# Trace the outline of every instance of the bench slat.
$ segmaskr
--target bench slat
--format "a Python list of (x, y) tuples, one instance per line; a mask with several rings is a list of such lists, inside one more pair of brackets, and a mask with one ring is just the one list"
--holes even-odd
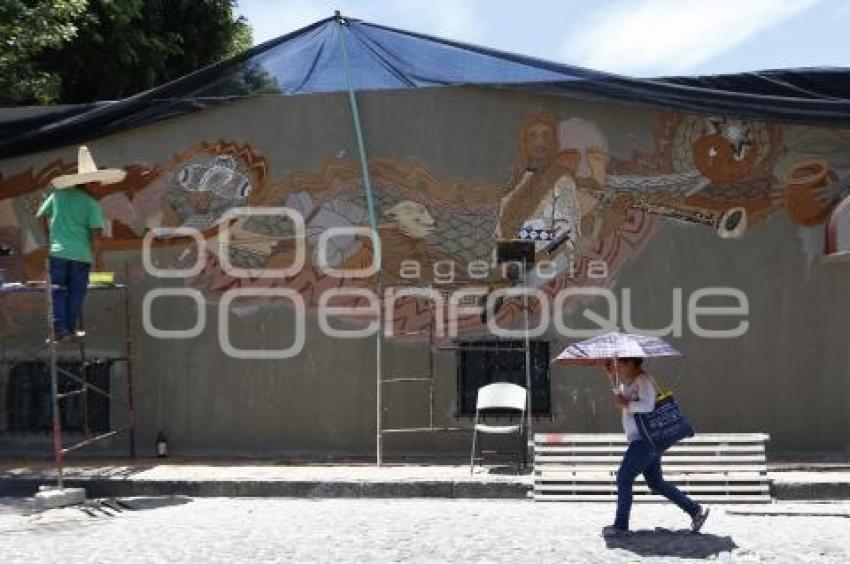
[[(697, 482), (706, 483), (770, 483), (766, 474), (751, 473), (738, 473), (731, 475), (714, 473), (714, 474), (665, 474), (665, 480), (672, 483), (693, 483)], [(580, 482), (599, 482), (614, 483), (614, 475), (611, 471), (607, 473), (597, 473), (557, 474), (553, 475), (549, 473), (539, 474), (534, 477), (535, 483)], [(640, 476), (636, 479), (636, 483), (644, 483), (644, 478)]]
[[(679, 489), (687, 493), (692, 492), (745, 492), (762, 493), (769, 492), (769, 485), (765, 484), (741, 485), (707, 484), (688, 484), (678, 485)], [(571, 491), (584, 492), (588, 491), (611, 492), (616, 493), (616, 484), (581, 483), (579, 484), (547, 484), (539, 485), (535, 484), (534, 491)], [(635, 484), (633, 491), (636, 493), (650, 493), (649, 487), (643, 484)]]
[[(765, 456), (739, 455), (725, 455), (717, 456), (707, 455), (703, 456), (686, 454), (686, 455), (666, 457), (662, 459), (664, 467), (687, 463), (720, 463), (725, 464), (732, 463), (765, 462)], [(540, 463), (578, 464), (597, 463), (609, 463), (619, 465), (623, 456), (612, 455), (608, 456), (588, 455), (578, 456), (547, 455), (538, 457)], [(537, 455), (534, 460), (538, 460)]]
[[(681, 445), (675, 445), (665, 452), (665, 457), (681, 453), (714, 452), (747, 453), (764, 453), (765, 447), (763, 443), (748, 445), (717, 445), (713, 444), (697, 445), (693, 444)], [(627, 445), (579, 446), (567, 445), (535, 445), (535, 453), (548, 454), (575, 453), (617, 453), (621, 455), (625, 452)]]
[[(718, 465), (714, 466), (698, 465), (682, 465), (675, 468), (676, 472), (680, 473), (715, 474), (748, 472), (755, 473), (767, 473), (766, 467), (762, 465)], [(562, 465), (552, 465), (551, 467), (540, 470), (549, 473), (601, 472), (613, 472), (618, 469), (610, 465), (600, 465), (594, 466), (590, 465), (572, 468)]]
[[(680, 490), (687, 494), (702, 493), (713, 493), (720, 494), (725, 493), (734, 494), (749, 493), (755, 495), (770, 493), (770, 488), (766, 485), (762, 486), (689, 486), (679, 487)], [(577, 494), (597, 492), (615, 494), (617, 493), (617, 488), (601, 484), (583, 484), (573, 488), (566, 486), (548, 486), (544, 488), (534, 488), (535, 495), (551, 492), (555, 493), (562, 492), (576, 492)], [(648, 494), (650, 489), (645, 486), (635, 486), (633, 492), (635, 495)]]
[[(551, 433), (536, 433), (534, 439), (535, 444), (559, 444), (572, 442), (577, 443), (603, 443), (624, 444), (628, 442), (622, 433), (600, 434), (573, 434)], [(708, 433), (704, 434), (698, 434), (693, 437), (684, 440), (679, 444), (696, 444), (709, 442), (726, 443), (755, 443), (769, 441), (769, 435), (761, 433)]]
[[(698, 494), (691, 497), (696, 501), (700, 503), (768, 503), (772, 500), (769, 495), (735, 495), (729, 496), (705, 494)], [(590, 502), (608, 501), (615, 502), (617, 496), (604, 494), (596, 495), (578, 494), (580, 495), (558, 494), (551, 495), (536, 495), (533, 500), (542, 502), (553, 501)], [(668, 500), (660, 496), (650, 495), (638, 495), (634, 497), (634, 502), (664, 502)]]

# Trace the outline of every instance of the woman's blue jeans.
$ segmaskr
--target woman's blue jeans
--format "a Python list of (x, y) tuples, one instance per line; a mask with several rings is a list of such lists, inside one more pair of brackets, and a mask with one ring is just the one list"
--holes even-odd
[(639, 474), (643, 474), (648, 487), (655, 493), (663, 496), (675, 504), (692, 517), (698, 514), (701, 507), (673, 485), (663, 480), (661, 462), (661, 453), (656, 452), (644, 440), (636, 440), (629, 444), (617, 474), (617, 485), (618, 491), (616, 516), (614, 526), (621, 529), (627, 530), (629, 526), (629, 519), (633, 496), (633, 483)]

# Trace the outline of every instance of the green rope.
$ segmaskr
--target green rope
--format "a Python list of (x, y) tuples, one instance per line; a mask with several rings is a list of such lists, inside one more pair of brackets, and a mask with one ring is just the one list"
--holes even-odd
[(345, 41), (343, 28), (347, 25), (342, 18), (337, 18), (339, 26), (337, 31), (345, 68), (345, 73), (348, 89), (348, 97), (353, 119), (366, 198), (370, 225), (373, 234), (375, 249), (374, 256), (379, 272), (381, 267), (381, 251), (373, 193), (368, 166), (368, 162), (361, 122), (359, 109), (356, 98)]
[[(353, 118), (368, 209), (370, 225), (372, 230), (374, 250), (373, 259), (377, 267), (377, 273), (375, 277), (375, 286), (379, 304), (381, 303), (381, 248), (377, 225), (373, 194), (368, 167), (368, 163), (362, 130), (359, 110), (356, 99), (347, 51), (345, 46), (344, 31), (345, 22), (337, 11), (337, 21), (339, 25), (337, 29), (340, 47), (345, 65), (345, 71), (348, 88), (348, 96)], [(379, 305), (378, 318), (378, 329), (376, 336), (376, 465), (381, 467), (383, 458), (382, 419), (382, 355), (383, 311)]]

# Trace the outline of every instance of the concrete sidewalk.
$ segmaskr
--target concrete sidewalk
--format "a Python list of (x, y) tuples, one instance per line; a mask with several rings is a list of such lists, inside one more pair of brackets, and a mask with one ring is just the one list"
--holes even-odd
[[(190, 460), (139, 459), (128, 464), (116, 464), (116, 460), (75, 462), (65, 468), (65, 486), (85, 488), (89, 497), (109, 497), (167, 495), (185, 495), (199, 497), (350, 497), (401, 498), (409, 497), (442, 498), (526, 498), (534, 480), (530, 473), (518, 474), (511, 468), (503, 467), (476, 468), (475, 474), (470, 474), (468, 466), (438, 465), (389, 464), (379, 468), (372, 464), (284, 465), (261, 461), (230, 461), (214, 462)], [(772, 496), (778, 500), (829, 500), (850, 499), (850, 470), (814, 471), (769, 471)], [(56, 469), (48, 462), (19, 462), (0, 465), (0, 496), (30, 496), (43, 484), (55, 483)]]
[[(131, 464), (79, 463), (66, 467), (64, 474), (66, 487), (84, 487), (90, 497), (107, 497), (157, 495), (186, 495), (200, 497), (364, 497), (390, 498), (401, 497), (464, 498), (525, 498), (532, 485), (532, 474), (517, 474), (514, 469), (503, 467), (481, 470), (478, 466), (472, 475), (468, 466), (448, 465), (386, 465), (379, 468), (372, 464), (285, 465), (257, 462), (200, 463), (196, 461), (164, 464), (157, 459), (135, 461)], [(41, 484), (56, 482), (56, 469), (45, 462), (0, 466), (0, 496), (30, 496)]]

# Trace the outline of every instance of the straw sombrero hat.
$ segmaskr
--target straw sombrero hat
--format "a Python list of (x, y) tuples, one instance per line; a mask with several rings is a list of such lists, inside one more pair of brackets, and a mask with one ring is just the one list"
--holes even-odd
[(77, 185), (95, 182), (103, 184), (110, 184), (121, 182), (126, 177), (126, 171), (119, 169), (98, 169), (94, 162), (89, 150), (86, 146), (80, 146), (78, 154), (78, 169), (76, 174), (69, 174), (56, 177), (52, 181), (53, 186), (59, 189), (69, 188)]

